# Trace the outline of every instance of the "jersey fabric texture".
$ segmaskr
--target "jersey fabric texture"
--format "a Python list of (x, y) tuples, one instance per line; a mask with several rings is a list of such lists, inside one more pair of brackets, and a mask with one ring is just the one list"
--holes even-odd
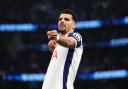
[(51, 58), (51, 60), (48, 68), (47, 71), (43, 84), (42, 89), (74, 89), (73, 85), (76, 75), (80, 62), (83, 51), (82, 39), (81, 34), (73, 32), (75, 33), (70, 33), (69, 32), (68, 37), (72, 37), (75, 38), (76, 42), (76, 45), (74, 49), (70, 49), (66, 47), (60, 46), (62, 45), (57, 44), (57, 47), (55, 48)]

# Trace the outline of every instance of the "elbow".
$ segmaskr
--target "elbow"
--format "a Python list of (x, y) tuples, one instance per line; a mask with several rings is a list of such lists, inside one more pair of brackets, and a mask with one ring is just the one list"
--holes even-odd
[(73, 49), (75, 48), (75, 44), (73, 44), (70, 42), (68, 42), (67, 45), (68, 48)]

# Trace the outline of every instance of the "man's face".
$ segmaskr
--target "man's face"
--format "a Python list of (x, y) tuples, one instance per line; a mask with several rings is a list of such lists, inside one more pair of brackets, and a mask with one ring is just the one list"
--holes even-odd
[(64, 33), (62, 32), (66, 33), (70, 31), (71, 29), (75, 28), (75, 22), (72, 18), (72, 15), (68, 14), (61, 14), (59, 18), (58, 23), (59, 32), (60, 32)]

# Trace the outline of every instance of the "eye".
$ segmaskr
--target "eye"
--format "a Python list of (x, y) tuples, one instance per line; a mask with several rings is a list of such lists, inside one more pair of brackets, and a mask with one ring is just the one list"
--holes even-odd
[(59, 18), (59, 21), (63, 20), (61, 19), (63, 18)]
[(65, 21), (69, 21), (71, 19), (65, 18), (64, 19)]

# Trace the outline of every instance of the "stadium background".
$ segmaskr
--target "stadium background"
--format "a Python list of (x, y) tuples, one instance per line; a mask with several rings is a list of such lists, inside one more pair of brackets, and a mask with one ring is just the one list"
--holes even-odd
[(62, 0), (64, 1), (58, 0), (0, 0), (0, 89), (41, 89), (44, 77), (50, 60), (51, 54), (49, 50), (47, 45), (48, 41), (46, 33), (49, 30), (57, 28), (57, 21), (56, 19), (58, 15), (57, 13), (61, 10), (65, 8), (73, 9), (77, 12), (79, 20), (76, 31), (79, 31), (83, 37), (84, 48), (84, 52), (82, 58), (82, 59), (75, 83), (75, 89), (127, 89), (128, 77), (128, 17), (128, 0), (74, 0)]

